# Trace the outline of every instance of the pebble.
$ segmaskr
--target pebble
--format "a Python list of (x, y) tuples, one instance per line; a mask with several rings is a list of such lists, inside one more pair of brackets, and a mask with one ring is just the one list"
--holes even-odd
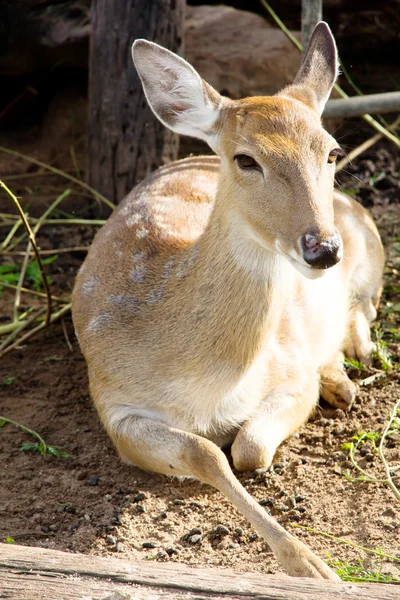
[(142, 547), (145, 548), (152, 549), (156, 548), (156, 544), (155, 544), (151, 542), (144, 542), (143, 544), (142, 542)]
[(339, 475), (343, 474), (342, 473), (341, 467), (337, 465), (333, 468), (333, 472)]
[(179, 506), (187, 504), (185, 503), (187, 502), (183, 499), (178, 499), (178, 498), (173, 500), (173, 504)]
[(106, 500), (108, 501), (112, 500), (112, 495), (110, 494), (106, 494), (105, 497)]
[(115, 546), (115, 551), (118, 552), (123, 552), (124, 550), (124, 544), (121, 542), (117, 542), (117, 544)]
[(200, 543), (202, 539), (202, 535), (198, 534), (196, 534), (189, 537), (188, 540), (191, 544), (196, 544)]
[(57, 531), (58, 529), (58, 525), (56, 524), (51, 524), (49, 527), (50, 530), (53, 531)]
[(257, 534), (251, 534), (248, 539), (249, 542), (253, 542), (259, 539), (259, 535)]
[(111, 545), (115, 545), (117, 542), (116, 538), (115, 537), (111, 535), (107, 535), (106, 538), (106, 542)]
[(162, 519), (166, 519), (168, 517), (168, 513), (166, 512), (162, 512), (160, 515), (160, 516)]
[(305, 496), (301, 495), (296, 495), (295, 498), (296, 503), (297, 503), (301, 502), (305, 500)]
[(99, 484), (100, 478), (99, 476), (93, 475), (91, 476), (89, 476), (87, 480), (87, 484), (90, 486), (96, 486)]
[(145, 513), (146, 511), (145, 507), (139, 504), (137, 504), (136, 507), (136, 512), (139, 513)]
[(136, 495), (133, 500), (134, 503), (138, 503), (146, 499), (147, 497), (145, 493), (140, 493)]
[(229, 535), (230, 533), (230, 529), (223, 525), (218, 525), (212, 532), (213, 534), (222, 536)]
[(166, 552), (168, 556), (172, 556), (174, 554), (178, 554), (178, 552), (175, 548), (171, 547), (166, 549)]

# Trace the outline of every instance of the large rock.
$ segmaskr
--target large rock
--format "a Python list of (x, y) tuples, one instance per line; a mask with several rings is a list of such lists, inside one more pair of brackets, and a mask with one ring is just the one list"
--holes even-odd
[(199, 6), (197, 7), (187, 7), (185, 30), (185, 57), (199, 72), (204, 79), (222, 93), (234, 99), (247, 96), (272, 94), (293, 81), (299, 67), (301, 58), (299, 52), (279, 29), (272, 28), (266, 20), (255, 14), (225, 6)]

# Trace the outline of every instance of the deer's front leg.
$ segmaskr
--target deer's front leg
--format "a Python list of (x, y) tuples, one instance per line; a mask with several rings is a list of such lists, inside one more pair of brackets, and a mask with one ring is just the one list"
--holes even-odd
[(236, 437), (231, 450), (234, 466), (240, 471), (252, 471), (259, 468), (268, 468), (272, 462), (276, 449), (284, 440), (305, 423), (315, 407), (319, 396), (319, 379), (316, 375), (306, 383), (297, 381), (297, 389), (294, 381), (290, 386), (282, 387), (268, 394), (263, 401), (257, 413), (243, 425)]

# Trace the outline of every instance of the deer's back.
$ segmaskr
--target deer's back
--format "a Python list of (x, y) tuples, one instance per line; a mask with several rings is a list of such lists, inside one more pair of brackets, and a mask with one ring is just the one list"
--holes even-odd
[(197, 257), (197, 241), (207, 225), (214, 201), (219, 171), (219, 158), (215, 156), (187, 158), (160, 168), (133, 189), (117, 208), (104, 226), (97, 234), (77, 277), (73, 294), (73, 315), (76, 331), (84, 353), (92, 338), (117, 325), (121, 327), (128, 318), (130, 325), (134, 316), (140, 316), (134, 323), (139, 336), (141, 327), (154, 318), (155, 310), (164, 298), (170, 277), (174, 279), (175, 286), (186, 278)]

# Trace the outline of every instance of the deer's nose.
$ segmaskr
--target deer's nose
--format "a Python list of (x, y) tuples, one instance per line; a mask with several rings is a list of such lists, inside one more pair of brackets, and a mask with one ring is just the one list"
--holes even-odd
[(323, 238), (319, 235), (313, 232), (309, 232), (302, 236), (301, 241), (302, 254), (305, 261), (314, 268), (319, 269), (326, 269), (332, 267), (340, 261), (341, 257), (341, 241), (340, 236), (336, 233), (329, 237)]

